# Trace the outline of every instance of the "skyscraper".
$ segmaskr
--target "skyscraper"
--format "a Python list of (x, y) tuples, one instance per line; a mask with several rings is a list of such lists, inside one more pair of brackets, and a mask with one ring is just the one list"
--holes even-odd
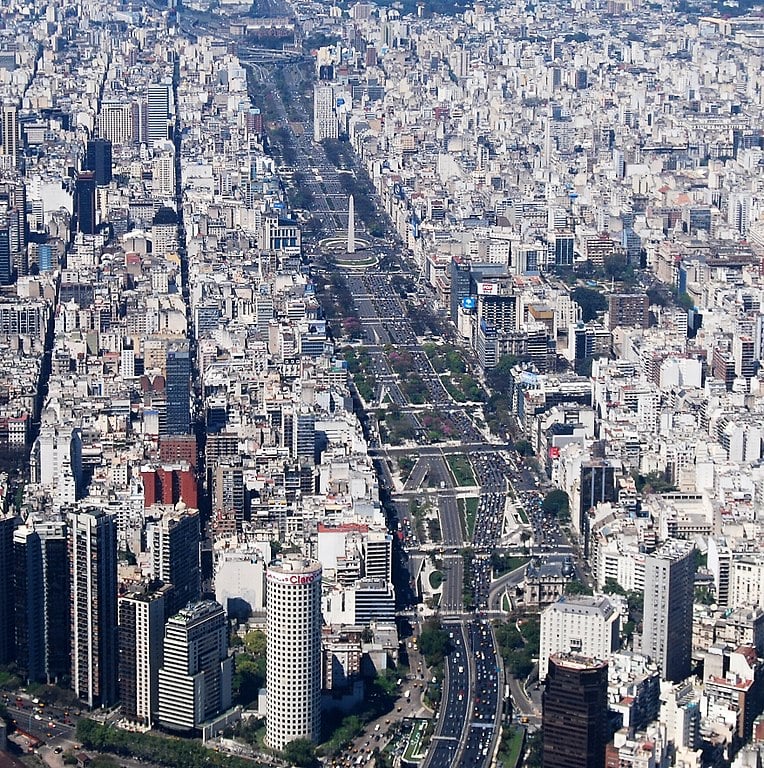
[(98, 509), (69, 513), (69, 552), (71, 575), (72, 686), (77, 696), (91, 707), (111, 705), (117, 701), (117, 566), (116, 529), (113, 517)]
[(608, 663), (572, 654), (555, 654), (550, 657), (546, 686), (542, 698), (543, 768), (603, 768), (605, 764), (605, 750), (609, 735), (608, 730), (607, 703)]
[(165, 142), (168, 138), (168, 123), (170, 104), (170, 89), (166, 83), (149, 85), (147, 93), (147, 118), (146, 139), (148, 146), (153, 146), (156, 141)]
[(14, 104), (4, 104), (2, 108), (2, 154), (7, 165), (14, 167), (18, 165), (20, 150), (20, 133), (18, 113), (18, 107)]
[(321, 564), (315, 560), (296, 558), (276, 561), (269, 566), (266, 574), (267, 594), (266, 604), (267, 622), (267, 693), (266, 742), (271, 748), (280, 750), (295, 739), (308, 739), (315, 742), (320, 738), (321, 716)]
[(44, 589), (42, 548), (39, 535), (31, 527), (24, 525), (17, 528), (14, 533), (14, 552), (15, 560), (14, 579), (15, 609), (15, 641), (17, 662), (27, 681), (36, 681), (43, 680), (45, 676), (44, 643), (45, 628), (44, 611)]
[(82, 171), (77, 176), (75, 184), (75, 212), (77, 219), (77, 231), (84, 234), (96, 234), (96, 203), (95, 199), (96, 189), (96, 178), (93, 171)]
[(0, 663), (5, 664), (14, 661), (14, 594), (13, 587), (14, 554), (13, 535), (15, 527), (15, 519), (13, 515), (0, 516)]
[(333, 85), (325, 83), (316, 83), (314, 87), (314, 141), (319, 142), (325, 139), (337, 139), (339, 134), (339, 122), (335, 106), (335, 97)]
[(198, 599), (200, 594), (200, 527), (198, 511), (182, 509), (165, 514), (156, 524), (151, 531), (151, 544), (153, 576), (166, 584), (171, 584), (173, 589), (166, 599), (166, 616), (172, 615), (189, 603)]
[(44, 652), (45, 677), (48, 682), (55, 682), (70, 675), (71, 665), (70, 596), (70, 576), (67, 531), (67, 525), (64, 521), (35, 522), (34, 529), (40, 538), (43, 576)]
[(118, 604), (119, 626), (119, 688), (122, 713), (129, 721), (151, 726), (158, 707), (158, 674), (162, 659), (162, 647), (165, 623), (166, 598), (172, 587), (166, 586), (159, 589), (133, 592), (119, 598)]
[(188, 434), (190, 430), (190, 387), (191, 365), (188, 346), (188, 342), (178, 342), (169, 347), (166, 358), (166, 386), (167, 414), (165, 432), (168, 435)]
[(678, 682), (690, 675), (692, 643), (692, 619), (694, 576), (693, 543), (681, 540), (670, 540), (654, 553), (645, 558), (645, 576), (642, 650), (660, 667), (662, 679)]
[(163, 662), (158, 675), (158, 721), (167, 728), (186, 731), (198, 729), (202, 724), (228, 709), (232, 701), (233, 657), (228, 655), (227, 622), (222, 606), (214, 601), (202, 601), (188, 606), (169, 619), (165, 628)]
[(96, 184), (100, 186), (109, 184), (112, 179), (112, 142), (107, 139), (101, 138), (89, 139), (86, 148), (86, 170), (92, 171), (95, 176)]

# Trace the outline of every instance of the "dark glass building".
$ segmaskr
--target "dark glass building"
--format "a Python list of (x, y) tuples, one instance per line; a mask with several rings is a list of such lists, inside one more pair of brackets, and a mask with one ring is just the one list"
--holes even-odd
[(15, 525), (15, 519), (13, 515), (0, 516), (0, 664), (8, 664), (14, 660), (15, 643), (14, 638), (15, 631), (14, 610), (14, 556), (13, 537)]
[(96, 184), (100, 186), (109, 184), (112, 179), (112, 145), (111, 141), (102, 138), (88, 139), (86, 151), (86, 170), (94, 172)]
[(84, 234), (96, 234), (96, 179), (94, 171), (83, 171), (78, 174), (75, 184), (75, 211), (77, 219), (77, 231)]
[(166, 399), (167, 403), (166, 414), (165, 434), (170, 435), (188, 434), (190, 430), (190, 387), (191, 365), (188, 346), (185, 342), (171, 345), (167, 352), (166, 361)]
[(555, 654), (550, 657), (548, 674), (542, 700), (543, 768), (604, 768), (606, 746), (609, 736), (607, 699), (608, 663), (570, 654)]

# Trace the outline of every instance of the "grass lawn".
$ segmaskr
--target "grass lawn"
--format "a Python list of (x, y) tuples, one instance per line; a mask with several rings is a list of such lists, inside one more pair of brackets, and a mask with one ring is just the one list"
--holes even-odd
[(470, 497), (464, 500), (465, 504), (465, 519), (467, 535), (470, 539), (472, 536), (474, 531), (475, 519), (479, 501), (478, 497)]
[(524, 739), (524, 732), (522, 729), (510, 728), (503, 732), (498, 756), (500, 765), (506, 768), (516, 768), (520, 757)]
[(448, 455), (447, 462), (455, 481), (456, 486), (476, 486), (476, 481), (472, 468), (468, 458), (462, 455)]

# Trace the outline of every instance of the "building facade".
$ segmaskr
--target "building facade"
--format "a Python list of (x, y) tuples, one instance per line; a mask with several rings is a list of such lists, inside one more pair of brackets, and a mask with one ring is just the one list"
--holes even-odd
[(294, 739), (308, 739), (315, 742), (320, 738), (321, 716), (321, 590), (322, 570), (319, 561), (305, 559), (286, 559), (270, 564), (266, 574), (267, 594), (267, 721), (266, 742), (271, 748), (281, 750)]
[(543, 768), (604, 768), (606, 745), (609, 737), (607, 707), (608, 664), (604, 662), (572, 654), (555, 654), (550, 658), (547, 679), (542, 699)]
[(682, 540), (670, 540), (654, 553), (647, 556), (645, 562), (644, 614), (643, 623), (642, 650), (660, 667), (662, 679), (678, 682), (690, 675), (692, 643), (692, 613), (694, 586), (694, 576), (693, 543)]
[(76, 695), (91, 707), (113, 705), (117, 700), (117, 679), (118, 657), (117, 632), (117, 562), (116, 529), (114, 518), (99, 509), (69, 513), (69, 542), (72, 652), (71, 683)]
[(574, 653), (593, 658), (606, 659), (619, 648), (619, 614), (609, 599), (602, 595), (594, 597), (582, 595), (583, 596), (564, 596), (544, 610), (541, 615), (539, 665), (539, 679), (543, 681), (547, 675), (550, 656), (556, 653)]
[(197, 730), (205, 723), (230, 708), (232, 700), (233, 657), (228, 654), (227, 621), (222, 606), (213, 601), (203, 601), (191, 604), (168, 619), (165, 629), (162, 665), (158, 673), (158, 705), (157, 720), (166, 728), (183, 731)]

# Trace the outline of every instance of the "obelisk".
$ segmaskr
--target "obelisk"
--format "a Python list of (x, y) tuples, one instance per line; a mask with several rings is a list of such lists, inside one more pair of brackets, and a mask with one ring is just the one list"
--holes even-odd
[(354, 199), (352, 193), (348, 200), (348, 217), (347, 240), (347, 253), (352, 254), (355, 252), (355, 240), (354, 207)]

